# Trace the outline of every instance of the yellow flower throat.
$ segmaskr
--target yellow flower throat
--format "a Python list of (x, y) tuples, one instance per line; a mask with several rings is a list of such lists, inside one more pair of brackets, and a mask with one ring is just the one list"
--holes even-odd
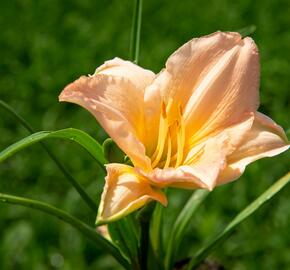
[(173, 101), (171, 98), (167, 105), (163, 102), (161, 108), (160, 119), (159, 124), (158, 139), (155, 151), (154, 152), (151, 157), (152, 168), (158, 167), (159, 168), (178, 167), (183, 161), (184, 155), (185, 133), (185, 129), (184, 120), (182, 112), (182, 109), (180, 105), (177, 108), (177, 112), (173, 115), (176, 117), (169, 117), (169, 113), (173, 114), (172, 113), (172, 109)]

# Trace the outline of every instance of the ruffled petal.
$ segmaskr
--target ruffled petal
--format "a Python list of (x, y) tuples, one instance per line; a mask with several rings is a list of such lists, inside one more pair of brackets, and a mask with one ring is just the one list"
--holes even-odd
[(227, 138), (225, 137), (213, 138), (209, 139), (201, 144), (192, 149), (192, 154), (191, 159), (187, 161), (184, 165), (174, 168), (171, 167), (163, 169), (157, 168), (150, 172), (141, 172), (151, 183), (153, 185), (159, 188), (170, 187), (175, 187), (188, 189), (205, 188), (211, 191), (215, 185), (219, 172), (225, 167), (225, 154), (224, 147), (226, 144), (225, 142)]
[(256, 112), (254, 122), (252, 127), (246, 134), (243, 140), (240, 145), (232, 154), (227, 157), (227, 166), (220, 174), (218, 178), (218, 184), (223, 184), (234, 180), (241, 176), (244, 171), (246, 166), (256, 160), (266, 157), (271, 157), (279, 154), (285, 151), (289, 148), (289, 143), (283, 129), (279, 126), (272, 120), (268, 117), (262, 114), (263, 113)]
[(175, 168), (170, 167), (165, 169), (156, 168), (151, 173), (144, 173), (142, 174), (150, 180), (154, 186), (155, 185), (161, 188), (169, 186), (189, 189), (204, 188), (212, 190), (215, 185), (220, 172), (226, 167), (226, 157), (235, 151), (236, 148), (240, 145), (248, 131), (250, 130), (254, 121), (254, 113), (243, 115), (242, 121), (212, 135), (212, 137), (203, 140), (188, 151), (182, 166)]
[(97, 68), (94, 75), (102, 74), (120, 77), (127, 78), (133, 84), (137, 91), (141, 91), (143, 96), (145, 88), (152, 82), (155, 77), (155, 75), (152, 71), (145, 69), (144, 69), (137, 65), (129, 61), (126, 61), (116, 57), (116, 58), (113, 59), (105, 62), (104, 64)]
[(187, 137), (196, 142), (217, 129), (222, 129), (234, 123), (240, 122), (245, 112), (255, 112), (259, 103), (258, 87), (259, 89), (259, 59), (256, 45), (251, 38), (247, 38), (243, 39), (238, 33), (226, 32), (218, 32), (204, 37), (194, 39), (185, 44), (169, 57), (166, 63), (166, 68), (159, 74), (151, 85), (146, 88), (145, 93), (145, 107), (148, 117), (146, 120), (152, 128), (152, 133), (151, 137), (154, 137), (158, 126), (160, 112), (162, 103), (168, 104), (170, 100), (174, 100), (174, 106), (171, 106), (172, 118), (177, 113), (178, 107), (182, 107), (185, 121)]
[(190, 141), (197, 141), (216, 130), (220, 130), (234, 123), (240, 122), (243, 115), (247, 112), (255, 112), (259, 104), (259, 96), (258, 92), (259, 86), (259, 58), (257, 48), (254, 42), (251, 38), (247, 38), (243, 39), (235, 33), (226, 33), (227, 39), (232, 46), (226, 50), (219, 48), (219, 56), (211, 59), (208, 64), (209, 66), (206, 72), (201, 77), (195, 89), (186, 106), (184, 114), (188, 136), (192, 136)]
[(137, 173), (132, 167), (121, 164), (109, 164), (107, 167), (107, 174), (106, 181), (99, 208), (97, 223), (99, 225), (116, 220), (138, 209), (147, 203), (152, 200), (158, 201), (165, 206), (167, 205), (167, 200), (165, 195), (161, 191), (150, 186), (148, 180)]
[(60, 101), (65, 101), (75, 103), (80, 105), (91, 112), (96, 118), (109, 135), (130, 158), (135, 165), (146, 169), (150, 168), (150, 160), (145, 154), (145, 149), (143, 144), (144, 128), (144, 103), (143, 99), (145, 87), (153, 80), (155, 74), (150, 71), (145, 70), (130, 62), (119, 59), (115, 59), (105, 63), (105, 64), (97, 69), (95, 75), (88, 77), (83, 76), (66, 87), (62, 92), (59, 98)]

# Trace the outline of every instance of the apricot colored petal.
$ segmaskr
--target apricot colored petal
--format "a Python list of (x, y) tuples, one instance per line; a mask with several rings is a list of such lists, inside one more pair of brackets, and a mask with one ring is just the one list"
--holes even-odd
[(143, 206), (147, 203), (152, 200), (158, 201), (165, 206), (167, 205), (167, 200), (165, 195), (161, 191), (150, 186), (148, 181), (144, 177), (140, 175), (130, 166), (114, 163), (116, 164), (110, 164), (106, 166), (107, 172), (106, 181), (99, 208), (97, 220), (98, 225), (117, 220), (122, 217), (129, 214)]
[(88, 77), (83, 76), (74, 82), (68, 85), (62, 92), (59, 98), (60, 101), (65, 101), (75, 103), (80, 105), (91, 112), (110, 136), (118, 145), (131, 159), (134, 165), (149, 169), (150, 165), (150, 160), (145, 154), (145, 149), (143, 144), (144, 126), (144, 106), (143, 98), (145, 86), (150, 83), (154, 76), (152, 72), (143, 69), (129, 62), (119, 59), (115, 59), (107, 62), (96, 71), (95, 75)]
[(271, 157), (279, 154), (285, 151), (289, 148), (289, 143), (283, 129), (279, 126), (272, 120), (268, 117), (262, 114), (263, 113), (256, 112), (254, 122), (252, 128), (248, 131), (239, 147), (230, 155), (227, 157), (227, 161), (228, 165), (220, 174), (218, 178), (218, 184), (223, 184), (234, 180), (241, 176), (244, 171), (246, 166), (252, 162), (259, 159), (266, 157)]
[[(222, 129), (234, 123), (239, 122), (242, 116), (247, 112), (255, 112), (259, 104), (259, 96), (258, 92), (259, 84), (259, 58), (256, 45), (251, 38), (239, 39), (234, 43), (232, 37), (232, 48), (223, 52), (221, 57), (219, 57), (212, 62), (206, 73), (202, 76), (198, 85), (187, 103), (184, 114), (188, 132), (190, 137), (193, 133), (191, 140), (196, 141), (210, 134), (217, 129)], [(227, 33), (231, 36), (236, 34)]]
[(225, 155), (224, 148), (226, 136), (222, 138), (212, 138), (195, 147), (192, 151), (196, 153), (192, 156), (191, 161), (179, 167), (175, 168), (170, 167), (165, 169), (156, 168), (152, 172), (146, 173), (143, 172), (144, 176), (148, 178), (151, 183), (157, 187), (161, 188), (168, 187), (176, 187), (188, 189), (204, 188), (212, 190), (215, 185), (219, 172), (225, 167)]
[[(169, 57), (166, 63), (166, 68), (159, 74), (151, 85), (146, 88), (145, 93), (145, 109), (149, 116), (147, 120), (152, 127), (158, 127), (161, 104), (163, 102), (167, 103), (172, 99), (176, 105), (172, 107), (172, 113), (174, 116), (178, 106), (182, 106), (186, 125), (186, 136), (194, 141), (198, 141), (215, 130), (223, 128), (240, 121), (241, 116), (246, 112), (251, 112), (256, 111), (259, 103), (258, 86), (259, 88), (259, 62), (257, 48), (252, 39), (248, 38), (242, 39), (238, 33), (226, 32), (218, 32), (204, 37), (193, 39), (185, 44)], [(151, 131), (156, 133), (159, 129), (155, 128)]]
[(116, 58), (113, 59), (105, 62), (104, 64), (97, 68), (94, 75), (102, 74), (120, 77), (128, 79), (135, 87), (136, 91), (141, 91), (142, 93), (142, 99), (143, 97), (145, 88), (149, 85), (151, 84), (155, 77), (155, 75), (152, 71), (145, 69), (144, 69), (137, 65), (129, 61), (126, 61), (116, 57)]

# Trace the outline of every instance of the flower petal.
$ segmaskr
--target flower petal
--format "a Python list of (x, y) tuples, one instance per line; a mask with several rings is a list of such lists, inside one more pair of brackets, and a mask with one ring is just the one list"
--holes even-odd
[(192, 151), (192, 158), (188, 163), (176, 168), (171, 167), (163, 169), (157, 168), (150, 172), (140, 172), (155, 186), (160, 188), (169, 187), (176, 187), (188, 189), (204, 188), (212, 190), (215, 185), (219, 172), (225, 167), (225, 155), (224, 148), (226, 136), (222, 138), (211, 138), (197, 146)]
[(222, 131), (211, 135), (213, 137), (207, 138), (196, 145), (188, 151), (182, 166), (176, 168), (172, 168), (161, 169), (157, 168), (150, 173), (143, 173), (143, 175), (149, 179), (153, 184), (160, 188), (170, 186), (184, 188), (205, 188), (212, 190), (216, 183), (217, 178), (221, 170), (223, 170), (226, 165), (226, 156), (231, 154), (241, 143), (245, 135), (250, 130), (254, 120), (254, 115), (252, 113), (243, 115), (242, 121), (227, 128)]
[(145, 69), (144, 69), (137, 65), (129, 61), (126, 61), (116, 57), (117, 58), (107, 61), (101, 66), (97, 68), (94, 75), (101, 74), (103, 74), (126, 78), (131, 81), (131, 82), (135, 87), (136, 91), (141, 91), (143, 96), (145, 88), (152, 82), (155, 77), (155, 75), (152, 71)]
[[(251, 112), (256, 111), (259, 103), (258, 89), (259, 85), (259, 62), (257, 48), (251, 38), (242, 39), (238, 33), (226, 32), (218, 32), (204, 37), (194, 39), (185, 44), (169, 57), (166, 63), (166, 69), (159, 74), (151, 85), (146, 88), (145, 95), (146, 111), (150, 117), (148, 121), (152, 127), (158, 127), (158, 118), (156, 118), (160, 113), (161, 102), (168, 103), (172, 98), (176, 107), (172, 106), (172, 113), (174, 114), (178, 108), (176, 106), (182, 106), (185, 120), (187, 137), (194, 135), (193, 141), (197, 141), (214, 131), (225, 127), (240, 121), (240, 117), (246, 112)], [(158, 128), (152, 128), (154, 132)]]
[(83, 76), (66, 87), (62, 92), (59, 98), (60, 101), (66, 101), (78, 104), (82, 106), (93, 114), (110, 136), (118, 145), (131, 159), (134, 165), (149, 169), (150, 165), (150, 160), (145, 155), (145, 149), (142, 142), (144, 133), (144, 104), (143, 99), (145, 86), (153, 80), (154, 75), (151, 71), (145, 70), (128, 61), (124, 61), (120, 59), (115, 59), (105, 63), (105, 64), (97, 69), (95, 75), (88, 77)]
[(227, 161), (228, 165), (220, 174), (218, 178), (218, 184), (223, 184), (234, 180), (238, 178), (244, 171), (246, 166), (250, 163), (254, 161), (265, 157), (269, 157), (277, 155), (285, 151), (289, 148), (289, 143), (283, 129), (279, 126), (272, 120), (268, 117), (256, 111), (254, 123), (251, 129), (248, 131), (239, 147), (230, 155), (227, 157)]
[(233, 38), (235, 35), (228, 33), (232, 38), (232, 48), (226, 50), (222, 49), (222, 56), (218, 57), (209, 63), (210, 66), (205, 74), (201, 76), (199, 83), (189, 100), (186, 106), (184, 114), (188, 133), (194, 134), (191, 140), (196, 141), (216, 130), (221, 129), (239, 121), (242, 115), (246, 112), (254, 112), (258, 108), (259, 100), (258, 92), (259, 84), (259, 59), (256, 46), (251, 38), (240, 39), (236, 40)]
[(116, 220), (136, 210), (152, 200), (158, 201), (165, 206), (167, 205), (167, 200), (165, 195), (160, 190), (152, 188), (144, 177), (140, 175), (130, 166), (115, 163), (107, 165), (107, 174), (106, 181), (99, 209), (97, 220), (97, 224), (99, 225)]

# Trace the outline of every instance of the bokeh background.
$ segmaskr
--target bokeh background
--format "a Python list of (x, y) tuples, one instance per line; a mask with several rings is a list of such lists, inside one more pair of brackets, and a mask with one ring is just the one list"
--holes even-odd
[[(133, 1), (77, 0), (12, 0), (0, 2), (0, 97), (15, 109), (38, 130), (54, 130), (73, 126), (86, 131), (101, 142), (107, 137), (90, 114), (80, 107), (69, 104), (59, 104), (57, 97), (64, 86), (81, 75), (93, 73), (96, 67), (115, 56), (128, 59)], [(252, 36), (258, 45), (261, 56), (261, 102), (260, 111), (270, 116), (286, 129), (290, 126), (289, 120), (290, 84), (290, 5), (288, 0), (238, 0), (234, 1), (224, 0), (203, 1), (177, 0), (165, 1), (145, 0), (143, 6), (140, 65), (158, 72), (169, 55), (182, 44), (193, 37), (207, 34), (219, 30), (236, 30), (253, 24), (258, 28)], [(118, 269), (114, 260), (68, 225), (39, 212), (16, 206), (0, 204), (0, 269), (6, 270), (89, 269)], [(211, 256), (227, 269), (243, 270), (260, 269), (290, 269), (290, 185), (274, 199), (241, 225), (238, 230)], [(274, 158), (261, 160), (249, 166), (245, 174), (236, 182), (217, 188), (198, 211), (191, 223), (181, 254), (192, 253), (201, 243), (220, 230), (239, 211), (260, 194), (277, 179), (289, 170), (289, 152)], [(0, 165), (0, 191), (46, 201), (66, 210), (89, 223), (94, 225), (95, 215), (87, 207), (40, 146), (36, 145), (19, 153)], [(97, 202), (102, 189), (104, 175), (90, 156), (75, 144), (55, 140), (48, 143), (49, 147), (60, 158), (88, 192)], [(0, 150), (28, 135), (27, 131), (5, 111), (0, 108)], [(190, 192), (186, 191), (171, 192), (171, 198), (167, 212), (166, 233)]]

